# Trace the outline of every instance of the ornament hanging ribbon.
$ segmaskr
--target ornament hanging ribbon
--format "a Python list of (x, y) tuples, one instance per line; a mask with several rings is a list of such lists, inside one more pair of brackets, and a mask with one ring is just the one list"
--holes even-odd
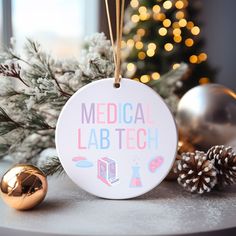
[(110, 16), (108, 0), (105, 0), (106, 10), (107, 17), (108, 21), (109, 31), (111, 41), (113, 50), (114, 61), (115, 65), (115, 82), (114, 86), (117, 88), (121, 87), (120, 86), (121, 74), (121, 46), (122, 36), (124, 17), (124, 12), (125, 0), (116, 0), (116, 29), (117, 41), (115, 46), (114, 39), (112, 29), (111, 20)]

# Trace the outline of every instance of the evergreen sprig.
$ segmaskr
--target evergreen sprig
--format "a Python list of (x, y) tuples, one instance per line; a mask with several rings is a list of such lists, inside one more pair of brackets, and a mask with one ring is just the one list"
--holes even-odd
[(4, 109), (0, 107), (0, 135), (3, 136), (3, 135), (8, 133), (13, 130), (21, 127), (21, 124), (18, 123), (12, 120), (7, 114), (4, 110)]
[(41, 170), (46, 174), (44, 175), (50, 176), (56, 174), (60, 175), (60, 174), (64, 172), (64, 170), (62, 166), (58, 157), (54, 156), (55, 157), (52, 157), (46, 162), (41, 166)]

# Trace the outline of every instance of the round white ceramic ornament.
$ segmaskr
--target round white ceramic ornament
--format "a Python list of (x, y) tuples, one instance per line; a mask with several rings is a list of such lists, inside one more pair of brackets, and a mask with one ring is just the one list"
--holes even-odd
[(165, 177), (169, 172), (175, 159), (177, 144), (177, 132), (174, 120), (170, 111), (160, 96), (155, 93), (152, 89), (145, 85), (130, 79), (122, 79), (119, 88), (114, 88), (114, 77), (93, 82), (85, 86), (79, 90), (71, 97), (63, 108), (59, 117), (56, 129), (56, 145), (58, 154), (61, 162), (66, 172), (73, 181), (81, 188), (90, 193), (100, 197), (112, 199), (125, 199), (135, 197), (144, 194), (158, 185)]

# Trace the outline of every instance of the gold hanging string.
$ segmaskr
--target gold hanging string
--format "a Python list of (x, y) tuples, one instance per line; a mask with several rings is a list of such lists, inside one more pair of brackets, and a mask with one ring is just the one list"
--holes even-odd
[(109, 11), (109, 7), (108, 0), (105, 0), (106, 10), (107, 18), (108, 22), (109, 30), (110, 37), (113, 51), (113, 56), (115, 65), (115, 67), (117, 63), (116, 60), (116, 55), (114, 42), (112, 28), (111, 24), (111, 20)]
[(107, 17), (108, 21), (109, 31), (112, 45), (114, 58), (115, 66), (115, 87), (119, 87), (120, 86), (121, 74), (121, 49), (122, 33), (123, 29), (124, 13), (125, 0), (116, 0), (116, 27), (117, 43), (115, 48), (115, 46), (112, 29), (111, 24), (111, 20), (109, 10), (108, 0), (105, 0)]

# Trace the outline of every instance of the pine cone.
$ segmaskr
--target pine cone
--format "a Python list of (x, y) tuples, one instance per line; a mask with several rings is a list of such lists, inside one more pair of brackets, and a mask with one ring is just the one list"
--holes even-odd
[(214, 146), (208, 150), (207, 154), (207, 158), (210, 160), (214, 160), (214, 164), (217, 170), (217, 178), (219, 186), (228, 185), (230, 185), (236, 183), (236, 154), (232, 149), (231, 147), (226, 147), (223, 145), (219, 146)]
[(192, 152), (196, 150), (194, 146), (190, 143), (184, 140), (185, 139), (180, 139), (178, 142), (178, 148), (176, 156), (176, 160), (174, 162), (173, 166), (171, 170), (165, 179), (166, 180), (176, 180), (178, 176), (177, 175), (174, 171), (176, 167), (178, 160), (182, 159), (181, 158), (181, 154), (184, 152)]
[(178, 183), (183, 186), (186, 190), (191, 192), (193, 193), (197, 193), (201, 194), (205, 192), (210, 192), (212, 188), (216, 185), (217, 181), (216, 173), (217, 175), (217, 173), (212, 161), (211, 160), (207, 160), (207, 156), (204, 152), (196, 151), (192, 153), (188, 152), (186, 153), (182, 153), (181, 158), (182, 159), (177, 161), (177, 166), (174, 171), (178, 174)]

